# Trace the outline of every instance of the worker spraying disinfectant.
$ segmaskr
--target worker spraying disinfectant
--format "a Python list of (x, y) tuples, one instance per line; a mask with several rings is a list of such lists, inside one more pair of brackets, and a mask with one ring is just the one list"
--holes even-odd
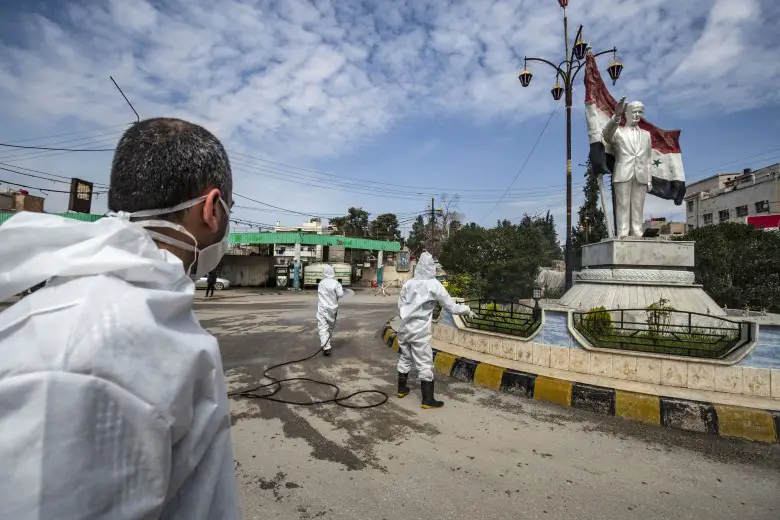
[(318, 289), (318, 307), (317, 311), (318, 331), (323, 354), (328, 357), (331, 353), (331, 337), (335, 324), (338, 308), (339, 299), (345, 295), (342, 286), (335, 278), (335, 272), (332, 266), (326, 264), (323, 268), (323, 274), (324, 278), (319, 282)]
[(401, 323), (397, 334), (401, 354), (398, 363), (398, 387), (397, 394), (399, 398), (405, 397), (410, 391), (408, 384), (408, 375), (414, 364), (418, 370), (422, 396), (422, 408), (440, 408), (444, 403), (434, 399), (434, 391), (433, 356), (431, 343), (432, 315), (437, 302), (448, 312), (457, 315), (473, 314), (468, 306), (455, 303), (441, 283), (436, 278), (436, 270), (433, 258), (429, 253), (423, 252), (417, 264), (414, 277), (403, 285), (398, 302)]

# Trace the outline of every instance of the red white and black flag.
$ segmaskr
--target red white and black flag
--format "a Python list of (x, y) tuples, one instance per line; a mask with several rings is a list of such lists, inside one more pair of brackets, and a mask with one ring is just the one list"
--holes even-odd
[[(602, 138), (603, 128), (614, 113), (617, 103), (608, 90), (602, 79), (593, 55), (589, 52), (586, 59), (585, 84), (585, 98), (586, 116), (590, 145), (590, 158), (593, 172), (597, 174), (610, 173), (614, 170), (614, 155), (609, 144), (604, 142)], [(651, 124), (643, 118), (638, 125), (651, 134), (652, 150), (652, 189), (651, 194), (666, 200), (674, 200), (676, 205), (681, 205), (686, 192), (684, 172), (679, 142), (680, 130), (663, 130)], [(621, 124), (626, 124), (624, 119)]]

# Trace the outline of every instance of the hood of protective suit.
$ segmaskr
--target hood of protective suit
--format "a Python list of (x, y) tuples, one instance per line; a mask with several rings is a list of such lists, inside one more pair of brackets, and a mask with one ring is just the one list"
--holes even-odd
[(323, 274), (324, 278), (326, 278), (330, 279), (335, 278), (335, 272), (334, 268), (330, 265), (325, 265), (323, 268)]
[(143, 228), (128, 221), (107, 217), (91, 223), (41, 213), (21, 212), (0, 225), (0, 241), (3, 245), (0, 255), (0, 301), (54, 277), (73, 277), (105, 274), (115, 276), (133, 284), (151, 288), (194, 293), (194, 285), (185, 273), (180, 259), (171, 253), (160, 249)]
[(415, 269), (414, 279), (421, 280), (433, 279), (436, 275), (436, 269), (434, 260), (431, 254), (425, 251), (420, 257), (416, 266)]

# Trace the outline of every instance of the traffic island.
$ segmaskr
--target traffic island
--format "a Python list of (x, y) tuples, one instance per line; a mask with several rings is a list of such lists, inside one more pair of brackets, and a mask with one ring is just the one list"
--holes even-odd
[[(572, 407), (674, 429), (738, 438), (767, 443), (777, 443), (780, 430), (780, 402), (776, 399), (668, 386), (630, 381), (550, 367), (551, 346), (529, 345), (532, 359), (536, 358), (541, 365), (512, 360), (485, 352), (479, 352), (439, 339), (452, 333), (435, 323), (433, 344), (435, 371), (439, 374), (494, 390), (549, 403)], [(381, 333), (385, 344), (397, 352), (399, 347), (394, 324), (390, 321)], [(480, 334), (472, 331), (456, 330), (462, 334)], [(484, 339), (468, 338), (472, 342)]]

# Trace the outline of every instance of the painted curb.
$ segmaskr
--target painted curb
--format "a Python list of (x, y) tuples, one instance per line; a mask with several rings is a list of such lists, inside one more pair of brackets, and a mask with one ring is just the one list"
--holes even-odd
[[(780, 411), (764, 410), (694, 401), (656, 395), (636, 393), (553, 378), (504, 368), (433, 349), (434, 357), (434, 369), (436, 373), (491, 389), (537, 400), (662, 426), (669, 428), (744, 439), (768, 443), (780, 443)], [(399, 346), (395, 331), (388, 322), (382, 330), (382, 337), (385, 344), (398, 353)]]

